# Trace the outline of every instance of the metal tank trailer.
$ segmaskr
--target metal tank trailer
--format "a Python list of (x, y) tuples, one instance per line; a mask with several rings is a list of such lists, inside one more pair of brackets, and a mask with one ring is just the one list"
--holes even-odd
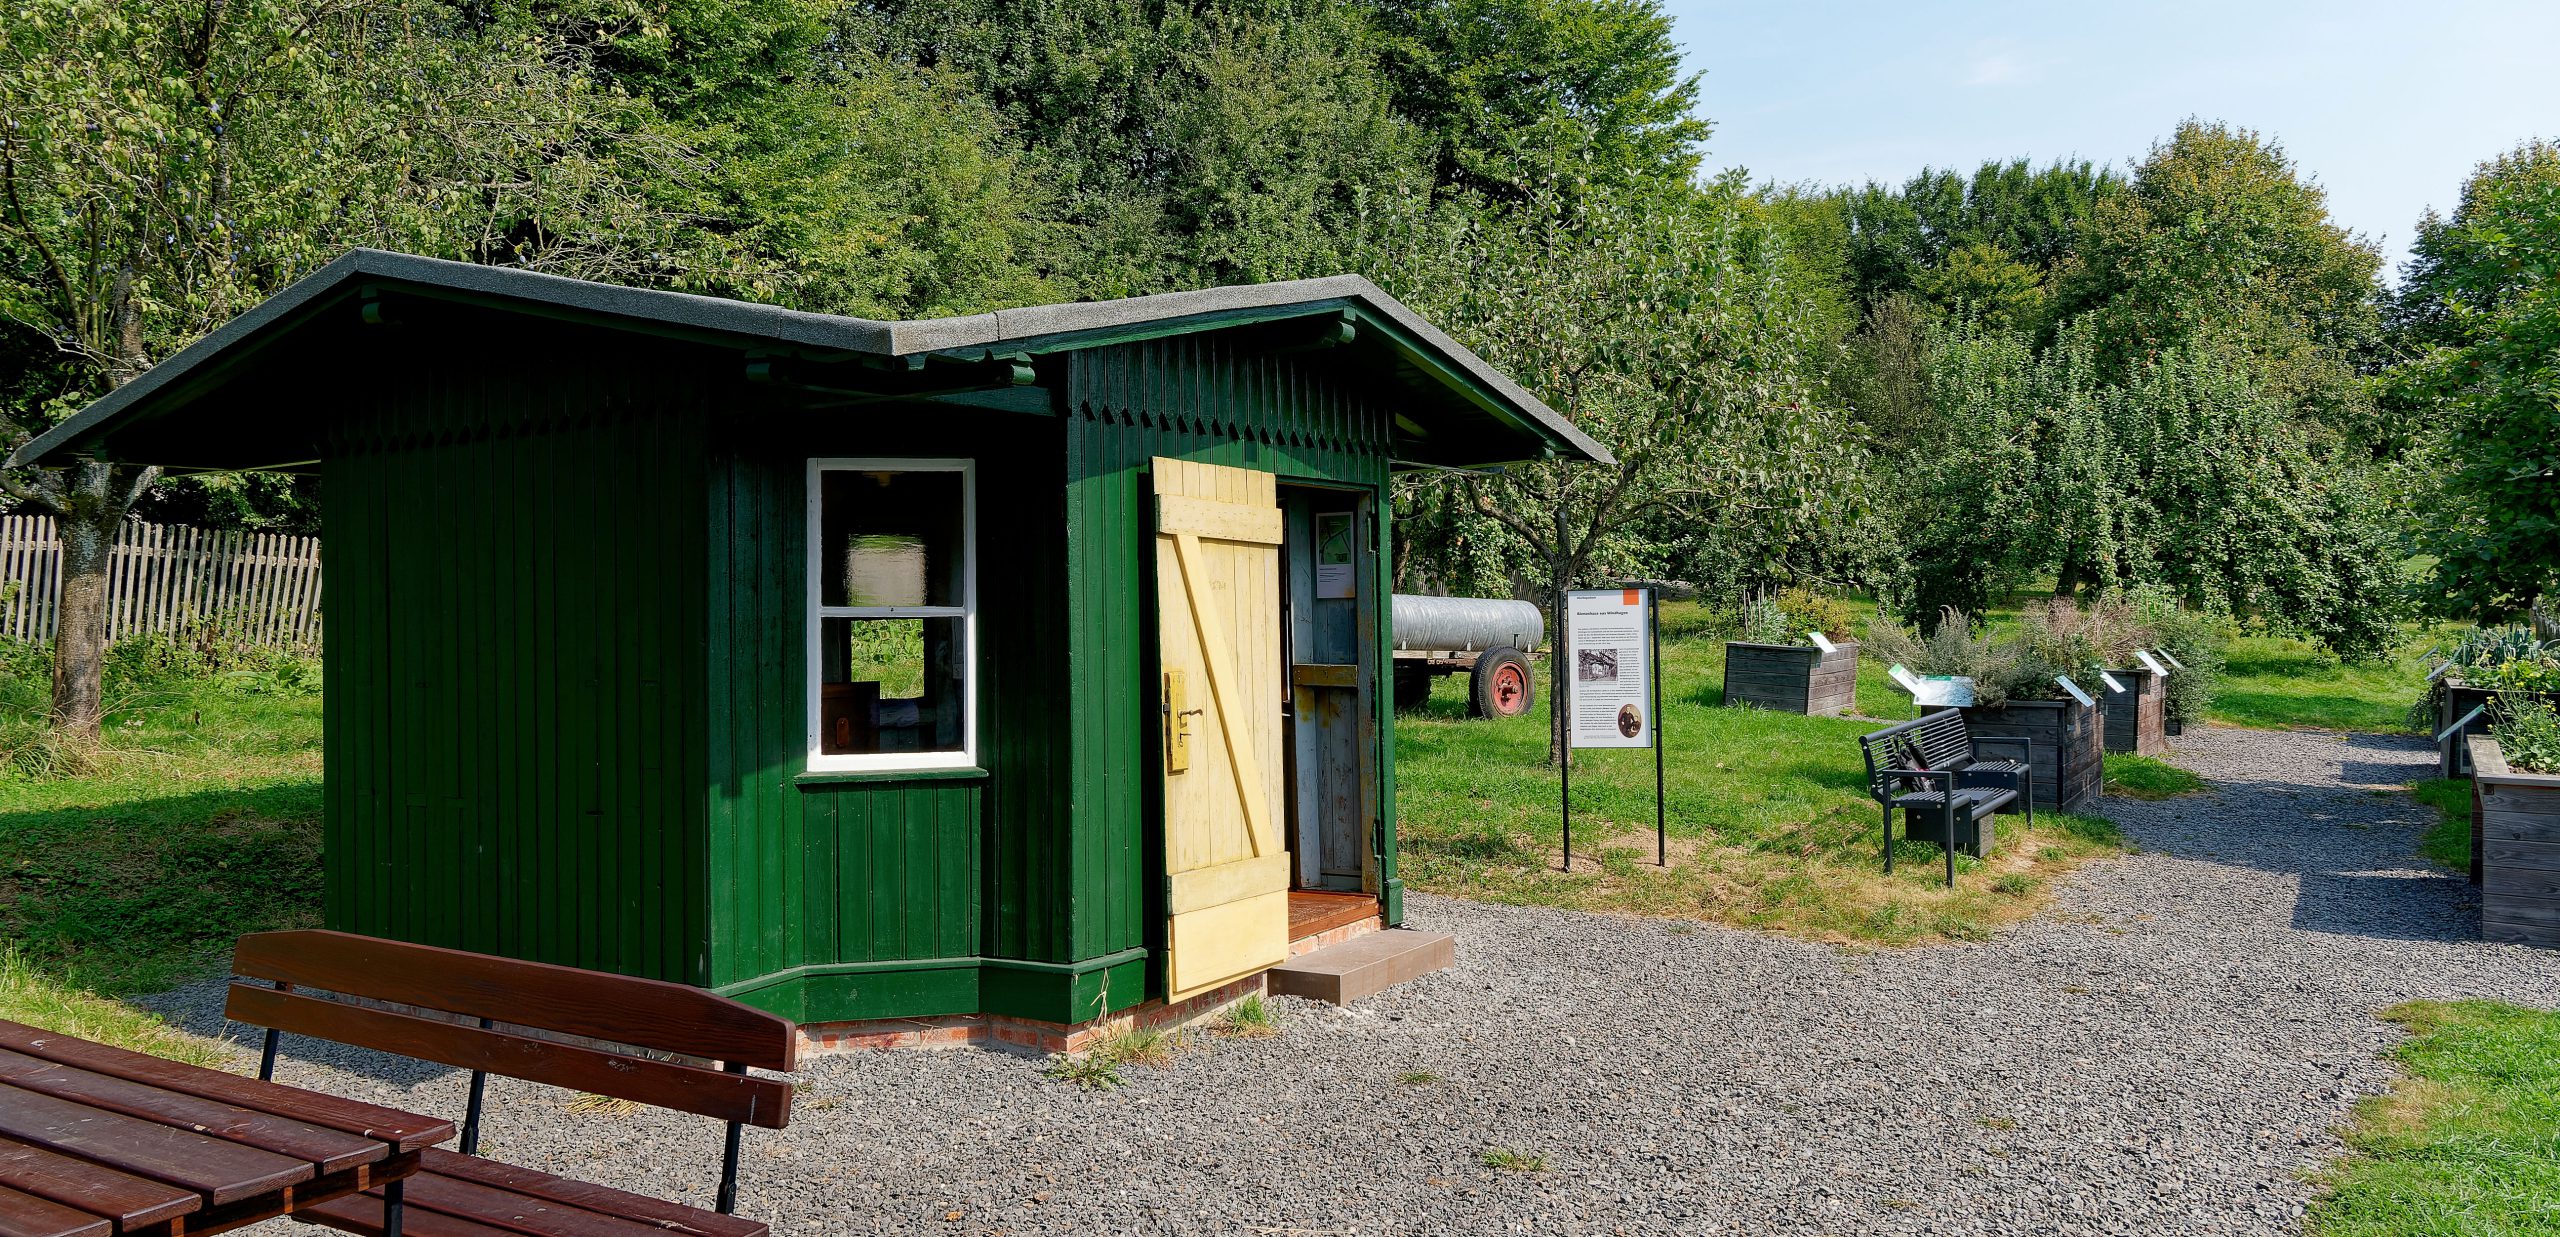
[(1530, 669), (1530, 655), (1543, 641), (1543, 614), (1537, 605), (1526, 601), (1399, 594), (1392, 595), (1394, 701), (1398, 710), (1418, 707), (1428, 699), (1435, 678), (1464, 671), (1470, 675), (1469, 712), (1474, 717), (1507, 717), (1525, 714), (1535, 705), (1535, 678)]

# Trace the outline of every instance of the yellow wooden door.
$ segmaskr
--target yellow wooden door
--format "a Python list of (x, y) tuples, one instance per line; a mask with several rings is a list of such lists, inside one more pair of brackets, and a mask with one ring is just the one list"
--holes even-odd
[(1169, 914), (1168, 999), (1179, 1000), (1287, 959), (1289, 862), (1281, 831), (1283, 818), (1279, 551), (1284, 531), (1272, 474), (1157, 457), (1153, 462), (1157, 515), (1157, 568), (1164, 759), (1165, 848)]

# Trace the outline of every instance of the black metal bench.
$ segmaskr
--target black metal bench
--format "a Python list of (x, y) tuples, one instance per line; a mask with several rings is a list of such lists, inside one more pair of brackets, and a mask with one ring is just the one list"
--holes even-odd
[[(1955, 851), (1960, 847), (1979, 859), (1992, 849), (1993, 817), (2001, 810), (2023, 807), (2029, 827), (2033, 825), (2033, 741), (2021, 738), (1973, 736), (1960, 711), (1947, 708), (1860, 737), (1871, 794), (1883, 807), (1885, 868), (1893, 871), (1893, 822), (1896, 809), (1903, 811), (1905, 836), (1938, 841), (1945, 850), (1948, 884), (1953, 884)], [(1994, 745), (2016, 745), (2023, 759), (1987, 759), (1979, 749)], [(1916, 831), (1924, 822), (1932, 828), (1926, 836)]]

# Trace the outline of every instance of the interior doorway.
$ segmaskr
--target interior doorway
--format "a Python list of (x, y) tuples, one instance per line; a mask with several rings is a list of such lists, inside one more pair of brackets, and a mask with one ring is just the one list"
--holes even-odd
[[(1376, 861), (1371, 839), (1377, 807), (1374, 689), (1376, 673), (1374, 510), (1366, 492), (1306, 486), (1280, 487), (1284, 519), (1283, 658), (1287, 817), (1294, 889), (1375, 897)], [(1293, 911), (1316, 904), (1322, 900), (1294, 899)]]

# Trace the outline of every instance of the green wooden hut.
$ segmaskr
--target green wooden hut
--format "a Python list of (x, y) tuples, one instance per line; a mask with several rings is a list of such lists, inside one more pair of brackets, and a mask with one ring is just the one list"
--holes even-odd
[(350, 931), (704, 985), (810, 1024), (972, 1017), (1069, 1028), (1130, 1007), (1230, 993), (1286, 952), (1290, 899), (1349, 898), (1391, 926), (1400, 920), (1388, 692), (1388, 481), (1399, 469), (1607, 455), (1541, 403), (1365, 280), (1343, 277), (903, 322), (872, 321), (359, 250), (282, 292), (17, 452), (11, 466), (89, 457), (197, 470), (294, 469), (321, 477), (327, 554), (325, 920)]

